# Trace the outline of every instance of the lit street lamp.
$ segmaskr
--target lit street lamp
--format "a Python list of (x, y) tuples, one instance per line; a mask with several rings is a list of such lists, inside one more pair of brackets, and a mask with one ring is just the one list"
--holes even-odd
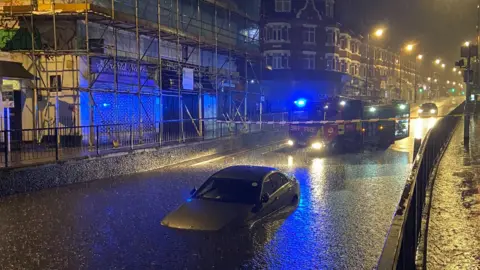
[[(370, 64), (369, 51), (370, 51), (369, 47), (371, 34), (369, 33), (368, 32), (367, 39), (366, 57), (367, 63), (367, 69), (365, 77), (365, 95), (368, 95), (368, 80), (370, 68)], [(380, 38), (382, 37), (385, 31), (385, 29), (381, 28), (377, 28), (373, 33), (375, 37)]]
[(418, 60), (422, 60), (423, 59), (423, 55), (421, 54), (420, 53), (417, 57)]
[(444, 64), (442, 64), (441, 67), (444, 68), (447, 66)]
[(469, 47), (470, 45), (470, 43), (471, 42), (467, 41), (464, 43), (465, 47)]
[(455, 66), (453, 69), (453, 72), (457, 72), (457, 68)]
[(450, 81), (448, 80), (445, 82), (448, 84), (450, 84)]
[(431, 81), (431, 77), (428, 77), (427, 80), (430, 81)]
[(437, 59), (436, 61), (435, 59), (435, 64), (439, 65), (441, 63), (441, 59)]

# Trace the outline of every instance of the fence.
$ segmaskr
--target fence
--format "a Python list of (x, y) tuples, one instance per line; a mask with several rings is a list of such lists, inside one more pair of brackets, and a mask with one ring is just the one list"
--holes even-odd
[[(380, 269), (416, 269), (416, 256), (419, 243), (426, 243), (426, 234), (421, 232), (423, 218), (425, 214), (424, 210), (428, 210), (425, 206), (428, 191), (431, 184), (431, 178), (436, 176), (434, 169), (439, 162), (461, 117), (457, 116), (463, 112), (464, 105), (462, 104), (448, 115), (438, 121), (434, 127), (426, 134), (415, 158), (410, 177), (407, 182), (395, 214), (393, 218), (391, 227), (388, 233), (382, 253), (377, 268)], [(420, 255), (422, 261), (426, 258), (424, 249)], [(423, 261), (421, 264), (425, 265)]]
[[(41, 163), (68, 159), (86, 156), (93, 156), (116, 151), (123, 151), (141, 148), (158, 147), (190, 142), (194, 142), (238, 135), (244, 133), (279, 130), (280, 125), (264, 125), (257, 123), (246, 123), (220, 122), (214, 119), (178, 120), (149, 123), (133, 123), (87, 126), (80, 126), (14, 130), (0, 130), (0, 166), (6, 167)], [(266, 121), (284, 121), (285, 113), (264, 115)]]

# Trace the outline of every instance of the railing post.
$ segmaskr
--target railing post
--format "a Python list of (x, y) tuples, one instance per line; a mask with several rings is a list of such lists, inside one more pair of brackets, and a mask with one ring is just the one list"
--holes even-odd
[(132, 149), (133, 151), (134, 146), (134, 142), (133, 129), (133, 125), (131, 122), (130, 127), (130, 149)]
[(97, 124), (95, 131), (96, 129), (96, 153), (97, 155), (101, 154), (99, 152), (99, 138), (100, 136), (99, 131), (99, 127)]
[(9, 166), (9, 162), (8, 143), (9, 145), (8, 138), (8, 131), (6, 130), (3, 131), (4, 135), (4, 149), (5, 167), (7, 167)]
[(54, 128), (55, 144), (55, 158), (57, 162), (59, 159), (59, 144), (58, 137), (59, 139), (58, 134), (58, 127), (56, 127)]

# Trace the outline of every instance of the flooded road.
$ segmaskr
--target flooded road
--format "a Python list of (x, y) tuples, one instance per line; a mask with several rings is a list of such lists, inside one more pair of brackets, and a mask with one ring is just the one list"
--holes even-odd
[[(309, 154), (302, 150), (266, 152), (259, 150), (232, 157), (208, 159), (195, 163), (188, 163), (158, 171), (46, 190), (29, 194), (23, 194), (0, 199), (0, 264), (2, 269), (366, 269), (375, 266), (406, 178), (410, 172), (411, 148), (404, 151), (394, 150), (397, 145), (385, 151), (322, 157)], [(298, 208), (291, 213), (286, 211), (250, 231), (235, 234), (176, 231), (160, 225), (161, 219), (185, 201), (193, 187), (197, 187), (213, 173), (221, 168), (237, 164), (263, 165), (277, 167), (296, 176), (301, 185), (301, 198)]]

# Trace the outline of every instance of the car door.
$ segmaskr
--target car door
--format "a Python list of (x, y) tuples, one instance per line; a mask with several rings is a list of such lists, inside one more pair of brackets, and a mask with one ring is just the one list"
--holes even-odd
[(284, 196), (282, 196), (285, 191), (285, 177), (279, 173), (276, 172), (269, 175), (265, 180), (263, 184), (262, 193), (262, 197), (264, 194), (268, 194), (270, 198), (268, 202), (263, 204), (261, 212), (262, 216), (266, 216), (279, 209), (283, 206), (284, 202)]

